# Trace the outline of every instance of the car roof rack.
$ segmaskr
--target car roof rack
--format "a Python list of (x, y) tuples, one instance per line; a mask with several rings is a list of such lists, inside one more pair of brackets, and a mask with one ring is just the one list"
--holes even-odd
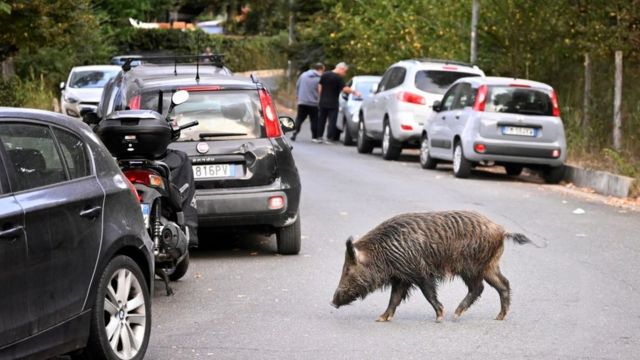
[(469, 63), (461, 61), (453, 60), (438, 59), (426, 58), (419, 58), (417, 59), (412, 59), (415, 61), (419, 62), (423, 62), (440, 63), (448, 65), (455, 65), (473, 67), (476, 65)]
[[(174, 75), (177, 75), (177, 64), (192, 64), (195, 62), (199, 69), (200, 62), (204, 65), (210, 65), (218, 67), (224, 67), (224, 55), (220, 54), (208, 54), (206, 55), (184, 55), (162, 56), (133, 56), (129, 57), (125, 56), (121, 58), (124, 62), (121, 69), (126, 72), (132, 69), (131, 63), (135, 61), (140, 61), (152, 63), (174, 63)], [(195, 78), (199, 79), (199, 71)]]

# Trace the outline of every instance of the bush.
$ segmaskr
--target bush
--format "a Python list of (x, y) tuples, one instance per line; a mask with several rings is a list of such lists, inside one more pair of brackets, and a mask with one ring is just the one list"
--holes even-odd
[(0, 106), (20, 107), (24, 107), (48, 110), (53, 110), (53, 103), (55, 96), (54, 92), (49, 89), (47, 83), (42, 75), (37, 78), (31, 77), (24, 80), (14, 76), (7, 79), (0, 79)]

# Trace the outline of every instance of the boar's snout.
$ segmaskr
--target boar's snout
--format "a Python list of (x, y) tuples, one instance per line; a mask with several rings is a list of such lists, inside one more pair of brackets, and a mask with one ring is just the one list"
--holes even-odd
[(335, 304), (332, 300), (330, 303), (331, 306), (337, 309), (339, 308), (339, 305)]

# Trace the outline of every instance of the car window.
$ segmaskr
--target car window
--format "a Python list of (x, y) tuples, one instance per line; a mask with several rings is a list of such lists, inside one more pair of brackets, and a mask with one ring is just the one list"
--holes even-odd
[(0, 140), (7, 154), (14, 173), (16, 182), (13, 187), (14, 191), (20, 191), (57, 183), (67, 180), (62, 161), (57, 150), (51, 131), (48, 127), (39, 125), (11, 123), (13, 124), (0, 124)]
[(383, 76), (379, 84), (379, 86), (377, 92), (381, 92), (385, 90), (390, 77), (392, 72), (394, 69), (395, 68), (391, 68), (387, 70)]
[(416, 73), (415, 80), (415, 86), (419, 89), (426, 92), (437, 94), (444, 94), (449, 86), (457, 80), (466, 77), (475, 77), (480, 75), (475, 74), (453, 71), (445, 71), (421, 70)]
[(70, 178), (73, 179), (79, 178), (91, 175), (90, 164), (89, 159), (86, 152), (86, 148), (84, 142), (74, 135), (66, 131), (58, 129), (54, 129), (54, 133), (58, 141), (64, 159), (66, 163)]
[(455, 99), (457, 90), (460, 84), (456, 84), (456, 85), (449, 89), (442, 99), (442, 111), (446, 111), (451, 110)]
[(463, 109), (468, 106), (472, 106), (474, 101), (471, 101), (473, 97), (473, 92), (470, 84), (466, 83), (460, 83), (458, 87), (457, 96), (456, 96), (451, 109)]
[(404, 81), (406, 73), (406, 69), (402, 67), (396, 67), (391, 74), (388, 82), (385, 89), (386, 90), (392, 89), (402, 84)]
[(504, 86), (490, 86), (489, 88), (485, 110), (487, 112), (496, 112), (532, 115), (553, 116), (553, 105), (548, 91), (539, 89), (531, 88)]

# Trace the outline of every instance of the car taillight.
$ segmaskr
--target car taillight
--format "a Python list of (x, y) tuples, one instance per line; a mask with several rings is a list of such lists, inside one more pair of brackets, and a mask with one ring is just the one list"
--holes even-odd
[(421, 105), (425, 105), (426, 104), (426, 100), (423, 96), (409, 92), (404, 91), (400, 91), (396, 96), (397, 100), (404, 102)]
[(560, 115), (560, 110), (557, 95), (555, 91), (553, 89), (551, 92), (552, 112), (553, 116), (555, 117), (559, 117)]
[(272, 100), (269, 94), (265, 89), (261, 89), (259, 92), (265, 129), (267, 137), (272, 138), (278, 137), (282, 135), (281, 127), (276, 114), (275, 109), (273, 105)]
[(125, 178), (125, 181), (129, 189), (132, 193), (136, 199), (137, 201), (141, 202), (142, 200), (137, 190), (131, 181), (127, 178)]
[(165, 186), (163, 178), (152, 171), (143, 169), (133, 169), (124, 171), (125, 175), (130, 182), (134, 184), (142, 184), (147, 186), (154, 187), (165, 188)]
[(483, 112), (485, 109), (486, 99), (487, 101), (488, 87), (485, 85), (481, 85), (478, 89), (474, 105), (473, 106), (473, 110)]
[(478, 153), (485, 153), (486, 149), (486, 146), (484, 144), (480, 143), (476, 143), (474, 146), (474, 150)]
[(410, 125), (405, 124), (401, 124), (401, 129), (407, 131), (412, 131), (413, 129), (414, 128)]
[(140, 95), (132, 97), (129, 101), (128, 106), (128, 108), (131, 110), (139, 110), (140, 108)]

